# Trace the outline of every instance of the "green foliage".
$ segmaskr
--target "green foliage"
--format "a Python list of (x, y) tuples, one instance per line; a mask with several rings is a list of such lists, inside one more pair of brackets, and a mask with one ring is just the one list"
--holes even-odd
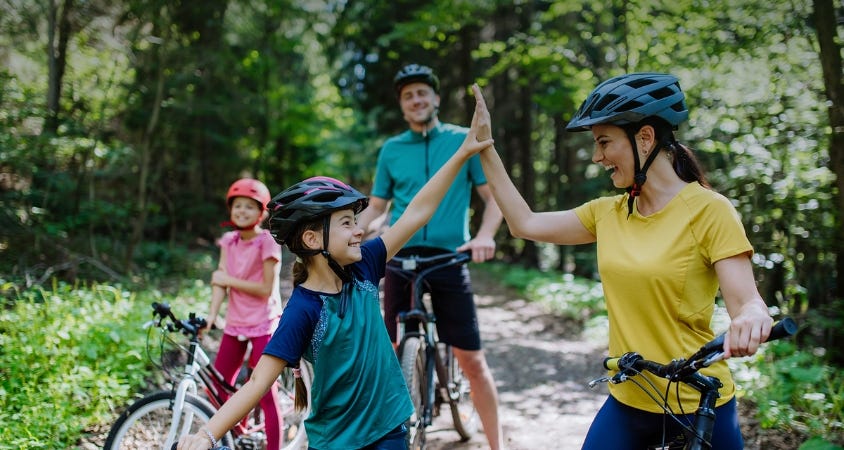
[(532, 301), (536, 301), (548, 308), (550, 312), (565, 317), (583, 320), (596, 315), (606, 315), (606, 308), (602, 288), (600, 283), (588, 279), (550, 271), (544, 272), (534, 269), (530, 269), (517, 266), (491, 263), (484, 265), (483, 269), (492, 273), (505, 285), (514, 288), (525, 295)]
[(146, 353), (147, 333), (142, 324), (150, 318), (150, 304), (154, 301), (170, 302), (177, 314), (183, 314), (199, 302), (204, 304), (210, 296), (210, 286), (200, 281), (181, 283), (172, 295), (149, 289), (134, 293), (120, 287), (97, 284), (90, 286), (75, 286), (57, 283), (50, 289), (34, 289), (25, 291), (6, 301), (0, 311), (0, 420), (4, 425), (0, 431), (0, 441), (3, 448), (42, 448), (59, 449), (72, 448), (87, 427), (111, 423), (133, 398), (150, 388), (146, 384), (154, 378), (150, 359)]
[(0, 313), (0, 420), (4, 425), (0, 434), (0, 442), (13, 448), (68, 448), (76, 441), (86, 426), (106, 422), (116, 409), (133, 396), (146, 374), (146, 359), (142, 352), (144, 339), (141, 325), (147, 314), (148, 297), (142, 298), (118, 287), (95, 285), (88, 287), (57, 284), (51, 290), (35, 289), (23, 292), (5, 305)]
[(795, 430), (814, 439), (800, 448), (837, 448), (828, 443), (844, 446), (844, 376), (833, 367), (819, 362), (819, 348), (814, 351), (798, 350), (792, 341), (777, 341), (767, 344), (752, 360), (731, 362), (736, 379), (745, 395), (757, 405), (760, 424), (765, 428)]

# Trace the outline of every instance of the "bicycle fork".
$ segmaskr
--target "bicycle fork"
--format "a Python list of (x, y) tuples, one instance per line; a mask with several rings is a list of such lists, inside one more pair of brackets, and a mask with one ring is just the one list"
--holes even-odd
[(424, 426), (427, 427), (431, 425), (433, 421), (433, 410), (436, 392), (435, 391), (434, 373), (436, 366), (437, 350), (436, 345), (433, 339), (434, 325), (431, 320), (425, 323), (426, 329), (425, 341), (426, 343), (425, 353), (426, 355), (425, 360), (426, 362), (425, 367), (426, 393), (427, 398), (424, 407), (424, 412), (423, 416), (424, 422)]

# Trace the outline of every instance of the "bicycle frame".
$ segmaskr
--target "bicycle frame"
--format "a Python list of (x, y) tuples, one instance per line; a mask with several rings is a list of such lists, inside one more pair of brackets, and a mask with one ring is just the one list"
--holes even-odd
[[(644, 359), (639, 353), (629, 352), (619, 357), (606, 358), (603, 365), (606, 369), (618, 372), (611, 377), (602, 377), (590, 382), (588, 386), (593, 387), (600, 382), (621, 383), (629, 380), (645, 371), (673, 382), (684, 383), (701, 393), (698, 408), (695, 412), (693, 426), (689, 427), (677, 418), (671, 410), (660, 404), (667, 415), (680, 424), (687, 434), (687, 440), (683, 448), (687, 450), (711, 450), (714, 429), (716, 400), (720, 397), (719, 390), (723, 385), (718, 378), (701, 374), (697, 371), (723, 359), (724, 354), (723, 349), (725, 334), (720, 334), (687, 359), (680, 359), (664, 364)], [(791, 318), (785, 318), (774, 325), (766, 342), (790, 336), (796, 332), (798, 327)], [(636, 383), (643, 389), (643, 385)]]
[[(452, 409), (452, 416), (455, 422), (455, 427), (463, 440), (470, 438), (469, 424), (476, 417), (474, 412), (465, 420), (456, 418), (461, 416), (455, 411), (461, 399), (460, 383), (455, 384), (452, 374), (456, 372), (450, 366), (453, 362), (450, 346), (438, 342), (436, 335), (436, 318), (433, 312), (428, 311), (423, 300), (425, 279), (430, 273), (443, 268), (465, 264), (470, 258), (469, 253), (450, 253), (428, 257), (394, 257), (387, 268), (407, 277), (411, 284), (410, 310), (397, 314), (397, 340), (400, 344), (399, 352), (400, 357), (405, 350), (404, 344), (408, 338), (417, 337), (424, 343), (424, 395), (420, 420), (422, 430), (431, 425), (435, 414), (434, 408), (442, 401), (447, 402)], [(417, 329), (408, 330), (409, 323), (417, 323)], [(424, 432), (422, 442), (424, 443)]]
[[(172, 406), (173, 410), (173, 417), (185, 419), (180, 422), (176, 419), (171, 423), (167, 439), (167, 443), (176, 442), (179, 436), (186, 434), (189, 430), (193, 417), (193, 410), (188, 407), (186, 415), (182, 416), (186, 396), (190, 394), (194, 395), (198, 393), (200, 383), (207, 399), (215, 409), (219, 409), (228, 397), (234, 394), (238, 388), (228, 383), (214, 367), (210, 358), (199, 342), (200, 331), (207, 325), (203, 318), (198, 318), (192, 312), (187, 320), (177, 320), (167, 305), (154, 304), (153, 307), (161, 318), (165, 316), (172, 321), (162, 328), (164, 334), (178, 330), (189, 337), (189, 345), (187, 349), (183, 348), (187, 356), (181, 378), (174, 390), (175, 394)], [(231, 431), (236, 442), (255, 433), (263, 432), (265, 425), (262, 421), (250, 425), (250, 414), (239, 421)], [(261, 407), (256, 406), (256, 410)]]

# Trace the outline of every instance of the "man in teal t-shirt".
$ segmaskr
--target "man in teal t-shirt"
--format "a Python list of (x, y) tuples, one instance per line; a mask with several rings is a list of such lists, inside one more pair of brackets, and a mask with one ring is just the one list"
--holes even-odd
[[(437, 115), (440, 103), (438, 79), (429, 67), (411, 64), (399, 70), (394, 80), (395, 89), (403, 115), (410, 129), (387, 140), (380, 151), (369, 206), (358, 218), (359, 225), (366, 231), (374, 220), (388, 211), (390, 225), (402, 214), (410, 201), (428, 180), (460, 146), (467, 134), (467, 128), (439, 122)], [(483, 352), (468, 267), (440, 269), (428, 276), (432, 304), (437, 320), (437, 329), (440, 340), (453, 346), (459, 363), (470, 382), (472, 396), (491, 449), (496, 450), (504, 447), (497, 410), (498, 404), (496, 387)], [(494, 199), (477, 155), (462, 168), (430, 222), (414, 235), (398, 255), (432, 256), (439, 253), (471, 250), (474, 263), (491, 259), (496, 251), (494, 237), (503, 217)], [(409, 310), (410, 286), (404, 278), (388, 270), (384, 280), (384, 320), (392, 341), (396, 341), (396, 317), (399, 312)], [(469, 233), (469, 209), (473, 186), (485, 205), (481, 225), (473, 239)]]

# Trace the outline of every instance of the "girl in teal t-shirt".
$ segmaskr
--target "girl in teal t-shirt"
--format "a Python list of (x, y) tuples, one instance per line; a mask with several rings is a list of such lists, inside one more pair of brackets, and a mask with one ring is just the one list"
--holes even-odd
[(315, 370), (312, 382), (312, 414), (305, 422), (312, 449), (364, 449), (380, 450), (406, 448), (403, 423), (412, 413), (410, 398), (377, 307), (377, 283), (384, 273), (386, 264), (431, 217), (460, 169), (471, 155), (492, 144), (491, 138), (478, 142), (477, 135), (480, 129), (488, 136), (488, 125), (475, 114), (469, 133), (460, 148), (416, 195), (403, 215), (379, 238), (361, 247), (363, 232), (354, 219), (368, 204), (366, 196), (342, 182), (326, 177), (310, 178), (294, 185), (276, 196), (270, 204), (270, 230), (277, 242), (288, 247), (299, 258), (293, 267), (295, 292), (275, 334), (248, 381), (211, 419), (199, 432), (181, 439), (178, 450), (205, 450), (253, 408), (284, 368), (297, 366), (300, 354), (313, 361)]

